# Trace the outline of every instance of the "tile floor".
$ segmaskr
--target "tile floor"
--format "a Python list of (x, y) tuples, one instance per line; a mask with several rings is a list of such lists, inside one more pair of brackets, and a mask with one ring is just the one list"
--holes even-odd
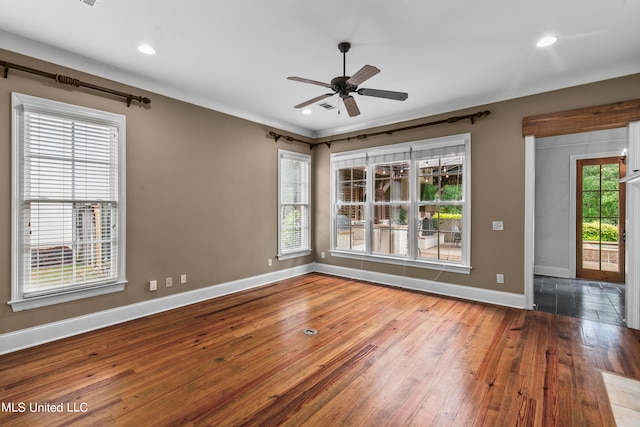
[(621, 326), (625, 326), (624, 319), (625, 289), (624, 285), (620, 284), (578, 279), (570, 279), (536, 275), (534, 279), (534, 302), (536, 310), (568, 316), (598, 321)]

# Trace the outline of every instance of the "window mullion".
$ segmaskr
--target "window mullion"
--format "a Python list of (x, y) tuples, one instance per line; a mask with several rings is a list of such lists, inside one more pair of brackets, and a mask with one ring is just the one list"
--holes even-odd
[(365, 227), (366, 236), (365, 241), (365, 254), (372, 254), (374, 234), (374, 220), (375, 198), (375, 165), (367, 164), (366, 185), (366, 190), (365, 213), (366, 220)]
[(409, 206), (410, 208), (408, 226), (408, 233), (409, 251), (408, 255), (410, 259), (417, 259), (418, 232), (419, 228), (417, 225), (418, 217), (418, 199), (419, 201), (418, 192), (419, 188), (418, 181), (419, 172), (418, 171), (418, 163), (414, 158), (414, 153), (412, 150), (410, 163), (409, 192)]
[(77, 190), (77, 167), (76, 162), (77, 158), (76, 153), (76, 121), (71, 121), (71, 161), (72, 169), (71, 176), (72, 174), (71, 184), (71, 202), (72, 240), (72, 261), (71, 270), (72, 274), (71, 283), (72, 286), (78, 283), (77, 273), (76, 269), (78, 252), (79, 248), (78, 241), (78, 224), (77, 226), (78, 216), (77, 205), (75, 201), (77, 196), (76, 192)]

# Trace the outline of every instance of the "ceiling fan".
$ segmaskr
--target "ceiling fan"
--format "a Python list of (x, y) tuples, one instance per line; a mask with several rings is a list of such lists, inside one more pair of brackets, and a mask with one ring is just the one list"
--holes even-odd
[(293, 108), (302, 108), (329, 97), (338, 94), (342, 99), (350, 117), (358, 116), (360, 112), (355, 100), (351, 93), (355, 93), (365, 96), (370, 96), (389, 99), (403, 101), (407, 99), (408, 93), (374, 89), (362, 88), (358, 88), (358, 86), (381, 71), (378, 68), (370, 65), (365, 65), (352, 76), (346, 76), (346, 53), (350, 50), (351, 44), (347, 42), (342, 42), (338, 44), (338, 48), (343, 54), (343, 75), (334, 78), (328, 83), (292, 76), (287, 78), (290, 80), (317, 85), (331, 89), (334, 93), (327, 93), (304, 102), (297, 105)]

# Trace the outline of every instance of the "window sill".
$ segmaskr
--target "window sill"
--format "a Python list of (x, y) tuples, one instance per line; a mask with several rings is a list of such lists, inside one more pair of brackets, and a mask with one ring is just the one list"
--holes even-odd
[(126, 281), (125, 281), (87, 288), (67, 291), (49, 295), (45, 295), (20, 299), (14, 300), (8, 302), (14, 312), (32, 309), (52, 305), (81, 299), (118, 292), (124, 291)]
[(337, 257), (353, 259), (361, 261), (377, 262), (419, 268), (464, 274), (470, 274), (473, 267), (457, 263), (430, 261), (416, 260), (392, 257), (381, 255), (361, 254), (334, 250), (329, 252), (333, 256)]
[(278, 254), (277, 257), (279, 261), (296, 258), (299, 257), (307, 256), (311, 254), (311, 250), (305, 250), (303, 251), (295, 252), (284, 254)]

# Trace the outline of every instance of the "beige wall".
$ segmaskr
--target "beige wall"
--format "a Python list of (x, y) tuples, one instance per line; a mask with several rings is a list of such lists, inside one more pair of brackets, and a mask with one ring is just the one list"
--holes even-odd
[[(78, 78), (83, 81), (151, 98), (151, 104), (145, 108), (134, 102), (128, 109), (125, 102), (89, 90), (67, 88), (47, 79), (11, 69), (7, 80), (0, 78), (0, 283), (0, 334), (67, 318), (161, 297), (183, 291), (267, 273), (311, 262), (311, 257), (282, 261), (277, 261), (277, 149), (282, 148), (309, 154), (309, 146), (275, 141), (266, 137), (270, 128), (200, 107), (122, 85), (0, 50), (1, 60)], [(15, 313), (6, 302), (10, 300), (11, 224), (11, 91), (126, 115), (127, 173), (127, 286), (124, 292)], [(158, 292), (149, 292), (148, 283), (152, 278), (159, 281)], [(164, 277), (173, 276), (173, 288), (164, 288)], [(179, 275), (187, 273), (188, 285), (179, 285)], [(274, 260), (273, 268), (266, 265), (268, 257)]]
[[(309, 257), (279, 262), (275, 259), (277, 248), (277, 149), (282, 148), (309, 154), (308, 146), (267, 139), (268, 127), (168, 98), (0, 50), (0, 59), (75, 77), (85, 81), (151, 98), (151, 105), (143, 108), (134, 102), (128, 109), (124, 102), (80, 89), (73, 90), (39, 77), (13, 70), (0, 86), (0, 282), (0, 334), (194, 289), (258, 275), (315, 261), (356, 268), (363, 267), (359, 262), (329, 256), (325, 259)], [(10, 298), (11, 155), (10, 92), (18, 92), (127, 115), (127, 286), (125, 292), (15, 313), (6, 303)], [(317, 146), (313, 151), (315, 232), (313, 238), (315, 253), (329, 250), (329, 218), (330, 206), (329, 153), (467, 132), (472, 134), (472, 274), (442, 274), (438, 280), (456, 284), (523, 293), (524, 144), (521, 134), (521, 120), (525, 116), (636, 98), (640, 98), (640, 75), (627, 77), (449, 113), (420, 121), (427, 121), (489, 109), (492, 114), (473, 125), (467, 122), (441, 125), (353, 142)], [(364, 262), (365, 269), (433, 280), (438, 271)], [(182, 273), (188, 274), (188, 285), (175, 284), (167, 290), (160, 282), (171, 275), (175, 282)], [(491, 220), (504, 220), (505, 230), (499, 233), (491, 231)], [(149, 279), (159, 279), (158, 292), (148, 292)], [(499, 272), (505, 275), (505, 285), (495, 285), (495, 275)], [(266, 258), (274, 258), (274, 267), (267, 267)]]

